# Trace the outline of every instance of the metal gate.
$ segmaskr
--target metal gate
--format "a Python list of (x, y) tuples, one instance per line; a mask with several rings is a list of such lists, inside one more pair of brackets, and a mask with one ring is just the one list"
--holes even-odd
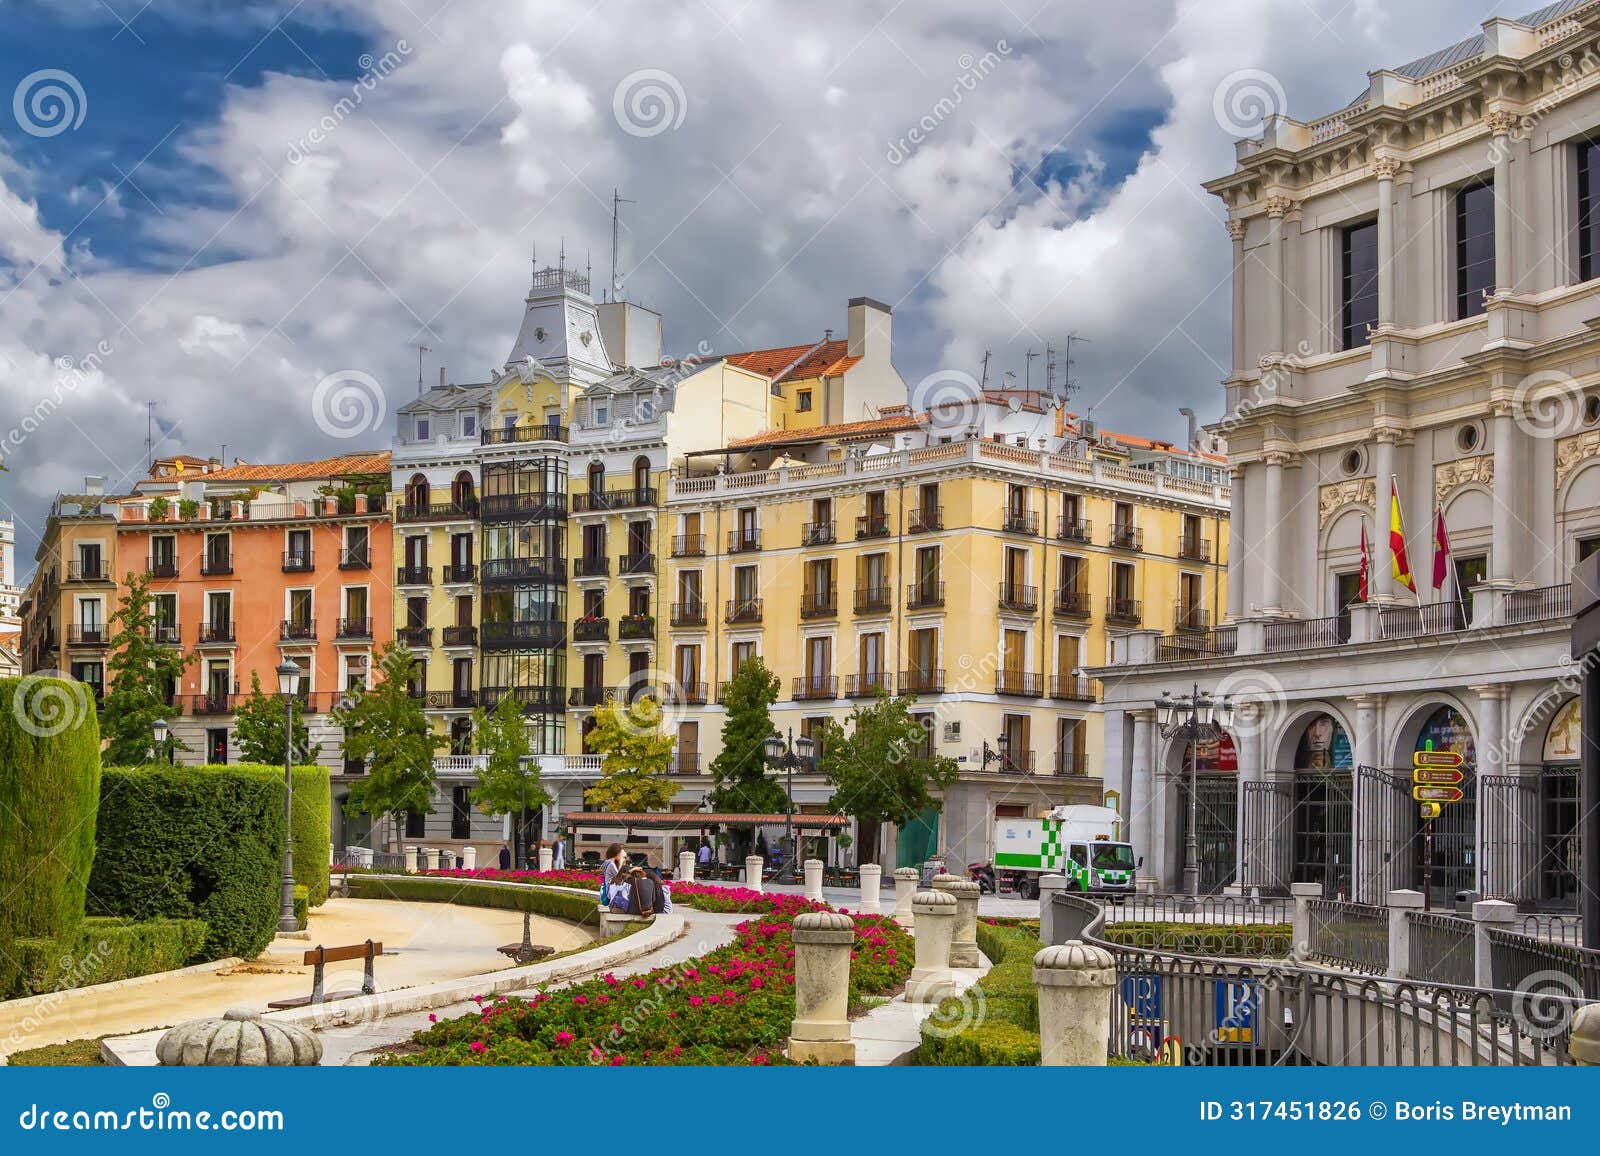
[[(1216, 892), (1233, 882), (1236, 870), (1238, 806), (1238, 779), (1236, 773), (1196, 775), (1197, 856), (1200, 875), (1199, 884), (1203, 892)], [(1180, 779), (1179, 848), (1187, 848), (1189, 806), (1189, 783)]]
[(1484, 775), (1479, 780), (1481, 811), (1481, 853), (1478, 876), (1478, 890), (1482, 898), (1521, 903), (1534, 901), (1538, 894), (1538, 873), (1536, 834), (1539, 830), (1539, 789), (1533, 777), (1517, 775)]
[(1291, 797), (1289, 783), (1267, 780), (1242, 783), (1241, 884), (1246, 891), (1256, 887), (1266, 894), (1288, 894), (1290, 879), (1291, 846), (1288, 831)]
[(1354, 897), (1357, 902), (1378, 905), (1385, 903), (1388, 891), (1411, 887), (1414, 883), (1410, 845), (1415, 835), (1416, 809), (1410, 795), (1410, 774), (1401, 775), (1370, 766), (1359, 766), (1355, 772), (1355, 805), (1359, 820), (1356, 844), (1357, 861), (1354, 883)]
[[(1463, 798), (1460, 802), (1445, 805), (1439, 818), (1434, 821), (1432, 886), (1434, 903), (1450, 903), (1458, 892), (1475, 890), (1478, 885), (1478, 855), (1476, 821), (1478, 787), (1477, 776), (1472, 769), (1464, 767)], [(1412, 812), (1415, 829), (1418, 833), (1415, 877), (1420, 884), (1423, 877), (1421, 867), (1421, 821), (1415, 807)]]
[(1296, 770), (1293, 784), (1292, 855), (1291, 882), (1323, 883), (1325, 896), (1350, 895), (1352, 871), (1352, 823), (1353, 805), (1351, 777), (1348, 772), (1336, 770)]
[(1576, 765), (1553, 765), (1544, 767), (1540, 777), (1539, 802), (1538, 900), (1558, 909), (1576, 906), (1581, 868), (1581, 841), (1578, 830), (1579, 817), (1582, 813), (1581, 775)]

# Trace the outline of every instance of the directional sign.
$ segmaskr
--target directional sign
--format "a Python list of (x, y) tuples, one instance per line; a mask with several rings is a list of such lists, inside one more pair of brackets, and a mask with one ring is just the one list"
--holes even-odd
[(1463, 774), (1460, 770), (1439, 768), (1440, 769), (1420, 768), (1413, 769), (1413, 783), (1420, 785), (1453, 786), (1462, 783), (1464, 778)]
[(1464, 792), (1458, 787), (1448, 786), (1414, 786), (1412, 793), (1413, 800), (1420, 802), (1451, 803), (1462, 801)]
[(1441, 812), (1441, 808), (1440, 804), (1432, 802), (1419, 803), (1419, 812), (1421, 820), (1430, 820), (1438, 818)]
[(1463, 756), (1457, 752), (1428, 750), (1415, 752), (1413, 756), (1413, 767), (1418, 768), (1426, 767), (1447, 768), (1457, 768), (1463, 765)]

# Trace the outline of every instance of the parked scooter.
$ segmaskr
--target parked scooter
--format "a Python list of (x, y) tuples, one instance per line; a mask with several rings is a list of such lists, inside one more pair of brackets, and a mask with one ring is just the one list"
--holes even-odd
[(992, 864), (977, 862), (968, 864), (969, 879), (979, 885), (981, 893), (997, 894), (997, 883), (995, 871)]

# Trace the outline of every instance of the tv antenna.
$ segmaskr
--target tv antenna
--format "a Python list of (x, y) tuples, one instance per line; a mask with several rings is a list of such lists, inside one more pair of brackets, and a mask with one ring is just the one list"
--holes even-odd
[(433, 351), (424, 344), (418, 344), (417, 348), (418, 354), (418, 375), (417, 379), (418, 393), (419, 399), (423, 394), (424, 390), (423, 371), (423, 358), (424, 354)]
[(987, 371), (991, 353), (987, 348), (983, 354), (981, 367), (980, 390), (986, 388), (987, 376)]
[(1030, 349), (1025, 352), (1025, 391), (1031, 392), (1031, 362), (1040, 355), (1037, 352)]
[(610, 294), (612, 300), (620, 300), (623, 287), (619, 279), (618, 266), (620, 222), (620, 204), (636, 204), (636, 201), (620, 197), (619, 190), (614, 186), (613, 195), (611, 262), (612, 268), (611, 273)]
[(1045, 368), (1046, 372), (1045, 393), (1054, 394), (1054, 376), (1056, 368), (1055, 353), (1054, 349), (1047, 343), (1045, 352), (1046, 362)]
[(1074, 342), (1080, 343), (1088, 343), (1088, 339), (1070, 331), (1066, 338), (1065, 355), (1065, 365), (1064, 398), (1070, 398), (1070, 394), (1074, 386), (1072, 375), (1072, 367), (1074, 363), (1072, 356), (1072, 347)]
[(156, 401), (146, 401), (147, 411), (147, 476), (153, 477), (153, 450), (154, 446), (153, 429), (153, 416), (156, 405)]

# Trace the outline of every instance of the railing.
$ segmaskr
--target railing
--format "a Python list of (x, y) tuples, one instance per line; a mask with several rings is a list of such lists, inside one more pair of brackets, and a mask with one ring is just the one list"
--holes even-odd
[(486, 560), (480, 566), (480, 581), (485, 585), (513, 584), (526, 582), (539, 583), (565, 582), (567, 574), (567, 559), (554, 557), (516, 557)]
[(1561, 584), (1532, 589), (1510, 591), (1505, 596), (1505, 620), (1507, 624), (1517, 624), (1568, 619), (1572, 617), (1571, 584)]
[(1009, 671), (1002, 670), (996, 673), (995, 694), (1022, 697), (1043, 697), (1043, 679), (1034, 673)]
[(1030, 511), (1007, 510), (1004, 514), (1003, 521), (1003, 532), (1034, 536), (1039, 535), (1040, 521), (1038, 513)]
[(151, 635), (152, 641), (159, 645), (177, 645), (181, 644), (180, 627), (176, 624), (156, 624), (151, 629)]
[(396, 521), (400, 523), (410, 523), (435, 520), (456, 520), (475, 519), (479, 512), (479, 503), (475, 498), (463, 501), (450, 501), (430, 503), (403, 501), (395, 510)]
[(692, 602), (688, 603), (671, 603), (669, 622), (672, 627), (701, 626), (706, 625), (706, 611), (704, 602)]
[(1057, 588), (1052, 606), (1053, 612), (1058, 615), (1073, 617), (1088, 617), (1091, 613), (1090, 593), (1086, 590)]
[(571, 509), (574, 514), (600, 512), (656, 505), (656, 491), (654, 487), (594, 491), (573, 495)]
[(1142, 605), (1139, 600), (1114, 596), (1110, 596), (1107, 600), (1106, 616), (1108, 620), (1124, 623), (1136, 624), (1142, 622)]
[(676, 776), (696, 775), (700, 774), (700, 758), (698, 752), (679, 752), (674, 755), (672, 763), (669, 765), (668, 774)]
[(1197, 659), (1233, 655), (1237, 649), (1237, 627), (1228, 626), (1209, 630), (1183, 633), (1158, 639), (1155, 648), (1155, 660), (1159, 662), (1187, 661)]
[(656, 567), (656, 559), (653, 552), (622, 554), (618, 559), (619, 575), (650, 575), (655, 573)]
[(1418, 606), (1399, 605), (1379, 608), (1380, 634), (1383, 639), (1407, 638), (1461, 631), (1465, 626), (1462, 604), (1455, 600), (1447, 600)]
[(1311, 899), (1306, 901), (1310, 924), (1308, 951), (1310, 957), (1335, 963), (1366, 973), (1381, 975), (1389, 970), (1389, 916), (1386, 908), (1330, 899)]
[(537, 492), (487, 495), (481, 500), (481, 517), (486, 521), (498, 521), (526, 518), (539, 520), (565, 517), (568, 508), (567, 497), (561, 492)]
[(1512, 931), (1489, 928), (1487, 933), (1490, 949), (1492, 971), (1496, 988), (1528, 994), (1530, 999), (1540, 995), (1582, 999), (1588, 1001), (1600, 1000), (1600, 952), (1571, 945), (1532, 938)]
[(524, 711), (555, 711), (562, 708), (562, 687), (542, 685), (485, 686), (480, 689), (481, 704), (484, 708), (492, 710), (502, 701), (509, 698), (518, 703)]
[(335, 638), (341, 639), (369, 639), (373, 637), (372, 618), (340, 618), (337, 623)]
[(340, 556), (339, 568), (348, 570), (353, 569), (370, 569), (370, 552), (366, 547), (357, 549), (341, 549)]
[(460, 564), (448, 564), (442, 568), (442, 583), (447, 584), (475, 583), (477, 577), (477, 567), (472, 563), (462, 563)]
[(1033, 774), (1036, 754), (1033, 750), (1008, 750), (1003, 752), (991, 752), (991, 760), (994, 770), (981, 762), (975, 767), (967, 768), (981, 773), (1018, 774)]
[(1056, 538), (1060, 540), (1087, 544), (1091, 542), (1092, 524), (1090, 520), (1079, 518), (1072, 518), (1062, 515), (1057, 518)]
[(796, 701), (826, 699), (834, 699), (838, 697), (838, 678), (834, 676), (801, 676), (793, 679), (791, 697)]
[(68, 644), (74, 646), (104, 646), (109, 644), (110, 636), (110, 629), (105, 626), (87, 626), (79, 624), (71, 624), (68, 628)]
[(610, 641), (610, 622), (608, 618), (600, 617), (576, 619), (572, 625), (572, 636), (574, 641), (584, 642)]
[(298, 642), (311, 642), (317, 639), (317, 628), (314, 621), (300, 620), (280, 620), (279, 641)]
[(847, 676), (845, 697), (856, 698), (874, 697), (880, 691), (893, 694), (893, 676), (883, 672)]
[(1174, 625), (1176, 630), (1188, 632), (1206, 632), (1210, 625), (1209, 611), (1204, 608), (1188, 604), (1180, 600), (1174, 604)]
[(1349, 619), (1343, 616), (1331, 616), (1317, 619), (1277, 621), (1266, 623), (1263, 629), (1263, 647), (1268, 652), (1287, 651), (1341, 645), (1349, 640)]
[(701, 557), (705, 555), (706, 550), (704, 533), (691, 535), (676, 535), (672, 540), (672, 553), (674, 557)]
[(535, 620), (531, 621), (499, 621), (482, 623), (479, 632), (481, 646), (495, 648), (514, 647), (552, 648), (563, 644), (566, 634), (566, 623), (560, 620)]
[(309, 550), (301, 552), (285, 552), (282, 556), (281, 571), (287, 573), (308, 572), (314, 569), (313, 553)]
[(1476, 954), (1474, 921), (1443, 914), (1408, 911), (1406, 917), (1408, 928), (1408, 947), (1407, 976), (1413, 980), (1471, 987), (1476, 983)]
[(1178, 556), (1183, 559), (1206, 562), (1211, 560), (1211, 544), (1209, 540), (1185, 534), (1180, 537)]
[(856, 519), (856, 539), (866, 539), (884, 537), (889, 535), (889, 525), (887, 513), (860, 515)]
[(1087, 751), (1081, 750), (1058, 750), (1055, 765), (1055, 773), (1059, 776), (1082, 776), (1087, 774), (1088, 770)]
[(1050, 698), (1063, 701), (1096, 702), (1098, 697), (1096, 681), (1085, 677), (1069, 675), (1059, 675), (1052, 678)]
[(235, 639), (234, 624), (230, 621), (225, 622), (205, 622), (201, 624), (199, 635), (199, 642), (203, 644), (232, 643)]
[(511, 444), (544, 441), (568, 442), (570, 430), (566, 427), (551, 422), (498, 428), (483, 427), (480, 436), (480, 444), (485, 445)]
[(432, 566), (403, 566), (396, 569), (396, 586), (419, 585), (432, 585)]
[(573, 560), (573, 572), (576, 577), (607, 577), (610, 573), (610, 560), (608, 555), (579, 557)]
[(891, 587), (886, 585), (857, 587), (854, 593), (854, 605), (855, 613), (863, 615), (889, 612), (891, 607), (892, 593)]
[(477, 693), (470, 689), (432, 691), (426, 692), (425, 706), (430, 709), (465, 709), (477, 706)]
[(430, 649), (432, 645), (433, 629), (426, 626), (408, 626), (397, 629), (396, 633), (397, 641), (413, 649)]
[(202, 554), (200, 571), (202, 575), (222, 575), (231, 574), (233, 569), (231, 554), (226, 552), (216, 552), (208, 551)]
[(907, 512), (907, 533), (919, 533), (939, 531), (944, 528), (943, 506), (913, 507)]
[(945, 584), (941, 581), (924, 581), (909, 585), (907, 589), (907, 608), (912, 609), (920, 609), (942, 607), (945, 603)]
[(725, 607), (725, 621), (730, 624), (741, 623), (758, 623), (762, 621), (763, 600), (759, 598), (728, 600)]
[(478, 631), (476, 626), (468, 625), (458, 625), (443, 627), (442, 636), (442, 645), (446, 647), (477, 646)]
[(801, 541), (803, 546), (810, 546), (835, 543), (836, 537), (835, 522), (831, 521), (813, 523), (804, 523), (802, 527)]
[(802, 618), (834, 617), (838, 611), (836, 591), (830, 589), (825, 591), (813, 591), (802, 593), (799, 613)]
[[(175, 558), (152, 558), (147, 561), (146, 573), (153, 578), (172, 578), (178, 575), (178, 565)], [(290, 556), (286, 554), (284, 570), (290, 570), (287, 561)], [(310, 569), (308, 556), (306, 569)]]
[(999, 609), (1017, 612), (1032, 613), (1038, 609), (1038, 589), (1031, 586), (1008, 583), (1002, 584), (998, 596)]
[(900, 693), (926, 694), (943, 692), (945, 683), (945, 671), (941, 669), (910, 669), (899, 672)]
[(653, 638), (656, 632), (656, 622), (654, 616), (641, 614), (637, 615), (623, 615), (618, 622), (618, 640), (643, 640)]
[(177, 704), (191, 715), (218, 715), (230, 713), (233, 707), (232, 699), (236, 697), (225, 693), (219, 694), (199, 694), (179, 696)]
[(707, 683), (685, 683), (676, 681), (670, 686), (671, 702), (692, 705), (704, 705), (707, 701)]
[(757, 530), (734, 530), (727, 533), (727, 550), (729, 554), (753, 552), (761, 550), (761, 532)]
[(108, 565), (103, 561), (68, 561), (67, 582), (103, 582), (108, 580)]
[(1142, 551), (1142, 529), (1127, 525), (1113, 524), (1108, 545), (1114, 548), (1132, 551)]
[(568, 705), (572, 707), (592, 707), (602, 705), (611, 697), (611, 690), (604, 686), (584, 686), (571, 688), (568, 698)]

